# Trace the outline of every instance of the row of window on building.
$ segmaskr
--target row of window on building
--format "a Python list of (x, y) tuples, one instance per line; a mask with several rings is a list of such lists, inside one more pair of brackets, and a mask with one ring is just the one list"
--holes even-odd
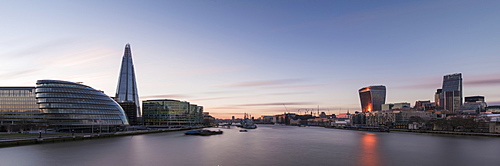
[(199, 106), (185, 101), (171, 100), (167, 99), (163, 100), (151, 100), (143, 101), (143, 114), (142, 119), (136, 114), (136, 103), (128, 101), (122, 102), (117, 102), (102, 92), (85, 85), (66, 81), (50, 80), (39, 80), (36, 87), (0, 87), (0, 96), (1, 100), (0, 105), (0, 131), (38, 130), (48, 128), (53, 128), (57, 130), (86, 130), (102, 125), (118, 130), (128, 125), (164, 125), (162, 126), (177, 125), (183, 126), (192, 125), (200, 125), (204, 123), (204, 119), (203, 106)]

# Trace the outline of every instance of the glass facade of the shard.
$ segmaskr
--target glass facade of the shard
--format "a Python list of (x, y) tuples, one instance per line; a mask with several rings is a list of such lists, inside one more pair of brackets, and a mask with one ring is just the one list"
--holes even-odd
[(132, 116), (141, 117), (140, 106), (138, 95), (136, 80), (134, 69), (134, 65), (133, 65), (131, 49), (129, 44), (126, 44), (122, 60), (119, 78), (115, 99), (118, 103), (123, 103), (125, 102), (129, 104), (134, 101), (136, 108), (132, 107), (132, 110), (126, 110), (127, 114)]
[(120, 105), (102, 92), (82, 84), (72, 82), (55, 80), (38, 80), (36, 86), (36, 98), (41, 112), (43, 112), (47, 121), (48, 125), (58, 130), (82, 129), (95, 128), (99, 127), (101, 130), (115, 131), (119, 128), (129, 124), (123, 110)]

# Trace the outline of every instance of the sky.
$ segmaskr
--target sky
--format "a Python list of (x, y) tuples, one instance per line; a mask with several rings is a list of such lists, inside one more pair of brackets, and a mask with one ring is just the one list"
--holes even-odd
[(331, 114), (359, 111), (360, 107), (358, 89), (372, 85), (385, 85), (387, 89), (386, 103), (410, 102), (412, 106), (418, 100), (433, 100), (435, 91), (442, 86), (443, 75), (463, 73), (463, 96), (483, 95), (489, 105), (500, 104), (500, 1), (435, 1), (363, 0), (355, 1), (333, 0), (201, 0), (99, 1), (95, 0), (79, 1), (0, 1), (0, 86), (35, 86), (36, 80), (49, 79), (79, 82), (103, 91), (110, 96), (115, 95), (121, 60), (125, 45), (130, 42), (134, 63), (140, 100), (161, 99), (176, 99), (204, 106), (204, 110), (217, 118), (242, 118), (245, 112), (254, 116), (281, 114), (285, 112), (308, 113), (320, 111)]

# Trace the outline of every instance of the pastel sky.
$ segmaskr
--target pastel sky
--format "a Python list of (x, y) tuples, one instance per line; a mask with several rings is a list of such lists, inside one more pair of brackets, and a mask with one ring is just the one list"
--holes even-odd
[(463, 73), (464, 96), (484, 95), (489, 105), (500, 104), (500, 0), (466, 1), (459, 0), (447, 1), (422, 0), (414, 1), (386, 0), (375, 1), (313, 0), (207, 0), (177, 1), (171, 0), (131, 1), (69, 1), (58, 0), (54, 1), (0, 1), (0, 86), (34, 86), (37, 79), (56, 79), (83, 83), (114, 96), (118, 79), (119, 68), (125, 44), (131, 44), (139, 92), (141, 100), (154, 99), (173, 99), (184, 100), (203, 106), (206, 111), (218, 118), (242, 117), (244, 112), (254, 116), (279, 114), (285, 112), (304, 112), (319, 109), (329, 114), (360, 110), (358, 88), (371, 85), (385, 85), (387, 89), (386, 103), (409, 102), (413, 105), (416, 100), (433, 100), (434, 91), (441, 87), (443, 74)]

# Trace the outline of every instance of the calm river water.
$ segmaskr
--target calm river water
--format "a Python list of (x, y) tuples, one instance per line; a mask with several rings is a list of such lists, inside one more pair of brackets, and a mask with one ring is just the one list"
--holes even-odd
[(243, 166), (247, 165), (266, 166), (277, 166), (286, 165), (299, 166), (322, 165), (420, 165), (424, 166), (441, 165), (471, 165), (475, 166), (500, 165), (500, 138), (492, 137), (479, 137), (420, 134), (396, 132), (386, 133), (343, 130), (314, 127), (304, 127), (261, 125), (257, 129), (246, 132), (239, 132), (239, 128), (234, 127), (229, 129), (223, 128), (224, 134), (209, 136), (187, 136), (180, 132), (172, 132), (120, 137), (79, 141), (0, 148), (0, 166), (43, 166), (62, 165), (66, 166), (81, 165), (102, 165), (173, 166)]

